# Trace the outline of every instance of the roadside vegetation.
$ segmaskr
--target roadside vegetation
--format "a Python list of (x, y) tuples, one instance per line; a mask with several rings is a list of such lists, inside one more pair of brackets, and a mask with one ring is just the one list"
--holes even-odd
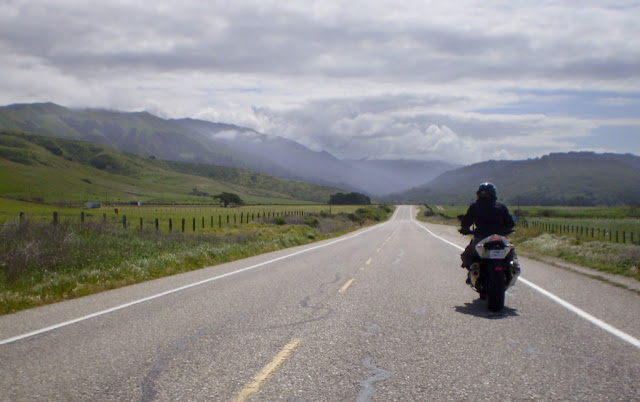
[[(509, 236), (518, 249), (518, 253), (524, 256), (534, 257), (540, 255), (556, 258), (572, 263), (601, 271), (630, 277), (640, 280), (640, 248), (638, 235), (640, 231), (640, 209), (636, 207), (528, 207), (512, 209), (509, 211), (517, 216), (516, 232)], [(457, 215), (466, 213), (466, 206), (428, 206), (422, 205), (418, 219), (429, 222), (458, 226)], [(618, 242), (609, 241), (611, 233), (618, 233)], [(558, 225), (565, 228), (574, 227), (574, 231), (557, 230)], [(626, 242), (622, 243), (620, 235), (626, 233)], [(631, 243), (631, 232), (637, 235)]]
[(6, 220), (0, 228), (0, 314), (6, 314), (29, 308), (179, 273), (289, 247), (302, 245), (340, 235), (367, 225), (388, 219), (393, 211), (392, 207), (385, 206), (352, 207), (352, 212), (329, 213), (325, 212), (263, 218), (244, 225), (225, 224), (221, 229), (215, 227), (203, 232), (190, 233), (134, 230), (125, 228), (108, 220), (95, 219), (80, 223), (78, 219), (62, 219), (56, 224), (27, 218)]

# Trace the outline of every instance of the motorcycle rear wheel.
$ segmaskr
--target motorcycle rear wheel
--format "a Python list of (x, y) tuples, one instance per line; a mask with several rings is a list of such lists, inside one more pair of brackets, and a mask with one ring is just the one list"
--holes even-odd
[(496, 270), (491, 267), (489, 275), (487, 294), (488, 309), (493, 312), (497, 312), (503, 309), (505, 298), (505, 292), (506, 278), (503, 270)]

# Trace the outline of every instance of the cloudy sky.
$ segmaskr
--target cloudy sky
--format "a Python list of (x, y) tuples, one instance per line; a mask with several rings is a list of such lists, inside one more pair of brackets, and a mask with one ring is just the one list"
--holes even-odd
[(129, 111), (145, 110), (165, 118), (191, 117), (246, 126), (268, 134), (293, 139), (315, 150), (325, 150), (341, 158), (403, 158), (447, 160), (464, 164), (490, 159), (522, 159), (557, 152), (585, 150), (640, 153), (640, 1), (513, 1), (345, 0), (304, 1), (242, 0), (216, 1), (156, 0), (150, 1), (0, 0), (0, 105), (49, 101), (73, 108), (95, 107)]

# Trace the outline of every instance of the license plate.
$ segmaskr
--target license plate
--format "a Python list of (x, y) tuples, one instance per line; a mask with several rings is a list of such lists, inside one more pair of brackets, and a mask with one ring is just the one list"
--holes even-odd
[(506, 256), (506, 250), (490, 250), (489, 253), (489, 258), (492, 259), (504, 259)]

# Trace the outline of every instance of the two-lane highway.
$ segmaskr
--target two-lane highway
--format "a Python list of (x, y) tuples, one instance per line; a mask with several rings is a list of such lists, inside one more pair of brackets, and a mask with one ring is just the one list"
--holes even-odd
[(464, 270), (460, 269), (459, 249), (469, 241), (450, 227), (420, 223), (411, 218), (416, 210), (402, 205), (388, 222), (338, 238), (230, 263), (15, 314), (0, 318), (0, 400), (283, 400), (437, 400), (448, 399), (636, 400), (640, 398), (640, 296), (586, 276), (523, 259), (523, 281), (508, 291), (505, 311), (491, 315), (464, 281)]

